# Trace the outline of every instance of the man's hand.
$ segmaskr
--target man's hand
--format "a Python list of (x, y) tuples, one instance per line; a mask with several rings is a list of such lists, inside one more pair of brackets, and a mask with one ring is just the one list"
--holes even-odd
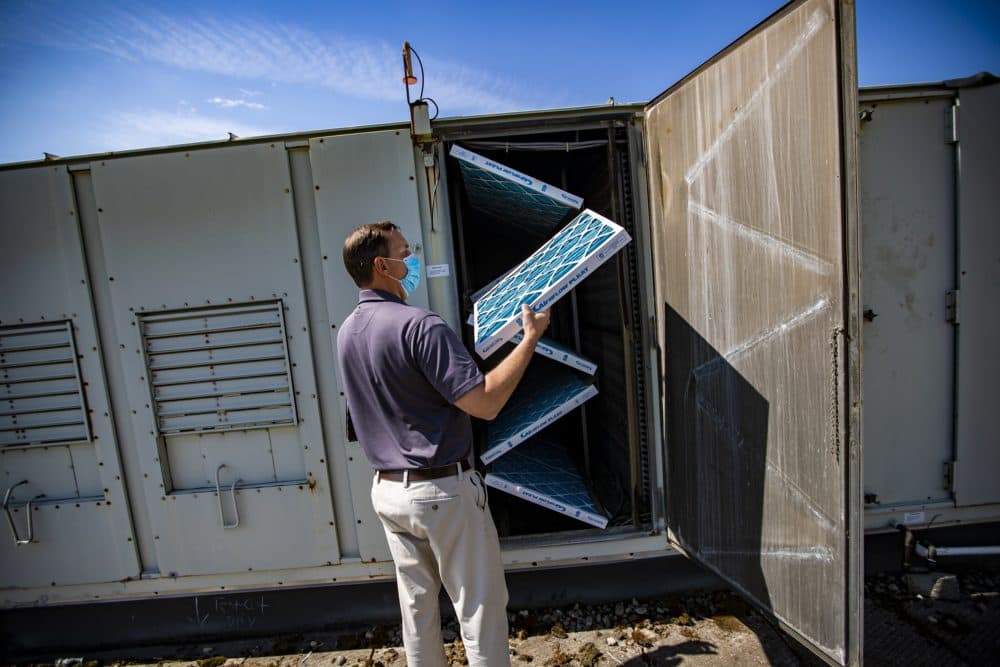
[(525, 339), (529, 340), (532, 342), (537, 342), (548, 327), (550, 320), (550, 312), (547, 310), (535, 313), (527, 304), (522, 304), (522, 319)]

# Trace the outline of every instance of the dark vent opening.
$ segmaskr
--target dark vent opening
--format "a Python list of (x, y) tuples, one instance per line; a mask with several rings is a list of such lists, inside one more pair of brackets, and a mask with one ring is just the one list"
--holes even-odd
[[(642, 354), (639, 271), (634, 241), (553, 306), (551, 324), (547, 335), (596, 363), (598, 395), (542, 432), (563, 444), (588, 483), (593, 496), (610, 519), (607, 527), (642, 527), (650, 520), (650, 484), (644, 377), (647, 363)], [(461, 146), (585, 199), (583, 205), (615, 221), (636, 238), (629, 148), (626, 127), (601, 127), (589, 129), (525, 135), (499, 135), (456, 142)], [(472, 314), (472, 294), (521, 262), (576, 215), (575, 210), (550, 229), (518, 224), (472, 207), (454, 158), (448, 158), (448, 176), (455, 233), (463, 322)], [(583, 523), (493, 489), (489, 499), (501, 536), (533, 535), (569, 531), (599, 531)], [(486, 370), (503, 358), (509, 347), (479, 363)], [(471, 325), (462, 330), (470, 349), (474, 345)], [(484, 450), (485, 432), (477, 433), (477, 453)]]

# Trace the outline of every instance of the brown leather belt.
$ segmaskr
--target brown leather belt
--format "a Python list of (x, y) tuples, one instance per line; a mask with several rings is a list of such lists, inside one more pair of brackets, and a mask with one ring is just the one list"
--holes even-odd
[[(405, 470), (387, 470), (379, 471), (379, 479), (402, 482), (404, 478), (404, 472), (408, 472), (409, 481), (426, 481), (457, 474), (456, 463), (453, 463), (436, 467)], [(467, 460), (461, 461), (461, 469), (464, 471), (470, 470), (470, 466)]]

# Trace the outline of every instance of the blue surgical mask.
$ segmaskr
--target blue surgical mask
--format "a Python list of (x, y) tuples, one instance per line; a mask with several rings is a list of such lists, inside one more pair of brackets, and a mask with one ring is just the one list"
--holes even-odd
[(419, 285), (421, 276), (421, 261), (418, 255), (410, 254), (402, 260), (391, 258), (384, 258), (393, 261), (402, 261), (407, 268), (407, 273), (403, 279), (392, 278), (400, 282), (407, 296), (411, 295), (415, 291)]

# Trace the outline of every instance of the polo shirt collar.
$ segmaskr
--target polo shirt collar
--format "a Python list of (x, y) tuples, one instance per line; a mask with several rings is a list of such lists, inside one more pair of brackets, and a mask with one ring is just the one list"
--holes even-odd
[(375, 289), (361, 289), (359, 293), (359, 303), (383, 301), (389, 301), (405, 305), (405, 302), (397, 296), (387, 291)]

